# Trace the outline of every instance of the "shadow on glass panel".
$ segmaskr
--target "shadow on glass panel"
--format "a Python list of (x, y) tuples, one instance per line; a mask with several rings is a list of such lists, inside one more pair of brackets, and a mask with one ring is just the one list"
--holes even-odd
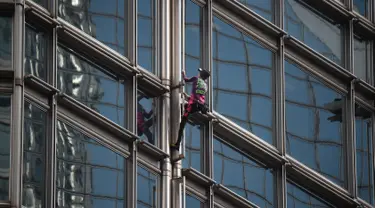
[(140, 166), (138, 166), (137, 196), (137, 208), (151, 208), (149, 207), (155, 208), (159, 207), (157, 203), (157, 196), (159, 191), (158, 188), (158, 178), (155, 174)]
[(139, 5), (137, 15), (138, 16), (137, 25), (138, 33), (137, 31), (138, 39), (138, 64), (147, 70), (155, 74), (156, 74), (155, 67), (155, 48), (154, 43), (155, 31), (154, 27), (155, 7), (155, 2), (157, 1), (151, 0), (137, 0)]
[(345, 158), (343, 144), (343, 104), (345, 97), (338, 93), (299, 68), (285, 60), (285, 77), (286, 109), (286, 119), (287, 153), (311, 168), (317, 171), (334, 182), (342, 186), (345, 186), (345, 166), (344, 162)]
[[(203, 8), (196, 4), (191, 0), (186, 0), (185, 3), (185, 55), (184, 53), (185, 60), (185, 64), (184, 69), (186, 73), (187, 77), (192, 77), (197, 75), (197, 69), (202, 66), (203, 61), (202, 52), (203, 49), (202, 46), (203, 18), (202, 12)], [(190, 83), (186, 83), (185, 88), (185, 92), (191, 92), (192, 84)]]
[(184, 207), (189, 208), (203, 208), (204, 206), (204, 205), (201, 201), (197, 199), (197, 197), (190, 194), (186, 194), (186, 206)]
[(288, 33), (296, 38), (327, 58), (340, 65), (343, 65), (343, 42), (344, 38), (342, 31), (342, 26), (327, 20), (328, 19), (322, 16), (316, 11), (297, 0), (285, 0), (285, 14), (284, 12), (285, 20), (285, 28)]
[(214, 140), (214, 180), (218, 183), (222, 184), (243, 197), (260, 207), (269, 208), (274, 207), (274, 180), (273, 171), (261, 165), (227, 145), (216, 138)]
[(117, 77), (109, 74), (109, 72), (72, 52), (60, 46), (57, 48), (57, 60), (58, 64), (57, 79), (57, 86), (60, 91), (74, 98), (121, 126), (125, 127), (125, 82)]
[(47, 42), (45, 34), (35, 29), (30, 26), (26, 26), (25, 37), (25, 58), (24, 62), (25, 66), (25, 75), (31, 74), (47, 82), (47, 68), (46, 70), (47, 60), (46, 54), (47, 46)]
[(125, 56), (127, 56), (127, 26), (128, 21), (127, 18), (127, 8), (128, 0), (108, 0), (104, 1), (98, 0), (58, 0), (58, 15), (60, 17), (80, 30), (102, 42), (114, 50)]
[(196, 169), (197, 171), (201, 171), (202, 151), (201, 144), (202, 146), (201, 126), (199, 125), (195, 125), (188, 123), (185, 129), (185, 157), (182, 163), (184, 169), (185, 168), (191, 168), (189, 167)]
[(45, 192), (44, 194), (45, 165), (45, 161), (46, 129), (46, 113), (37, 107), (25, 101), (24, 108), (24, 134), (23, 157), (23, 192), (22, 205), (25, 207), (37, 207), (39, 208), (44, 207), (44, 200)]
[(157, 119), (155, 114), (156, 108), (155, 103), (155, 99), (157, 99), (149, 98), (143, 93), (139, 91), (138, 90), (137, 107), (137, 133), (141, 138), (146, 140), (151, 144), (156, 145), (155, 141), (157, 133)]
[(327, 204), (323, 201), (303, 190), (297, 186), (289, 182), (287, 184), (287, 208), (333, 208), (333, 206)]
[(57, 190), (56, 205), (58, 208), (67, 207), (88, 207), (86, 208), (100, 207), (117, 208), (125, 204), (126, 196), (126, 159), (122, 156), (95, 141), (95, 140), (83, 134), (62, 121), (58, 121), (57, 126), (57, 136), (56, 140), (57, 152), (57, 165), (56, 182)]
[(0, 70), (3, 69), (10, 69), (12, 65), (12, 18), (10, 17), (0, 16)]
[(372, 41), (361, 39), (360, 37), (356, 36), (355, 35), (354, 42), (354, 73), (357, 77), (370, 84), (374, 84), (372, 82), (372, 74), (373, 76), (371, 65), (372, 55), (371, 51), (372, 45)]
[(359, 197), (373, 205), (374, 201), (373, 199), (374, 194), (373, 163), (373, 142), (372, 137), (373, 125), (373, 121), (372, 119), (373, 113), (360, 105), (356, 104), (355, 111), (356, 121), (355, 119), (356, 141), (356, 145), (357, 185), (358, 193)]
[(11, 97), (9, 96), (0, 95), (0, 151), (0, 200), (9, 200), (9, 178), (10, 158), (10, 130), (11, 102)]
[(273, 145), (273, 139), (272, 135), (273, 129), (273, 107), (272, 84), (272, 71), (274, 67), (274, 54), (268, 49), (262, 46), (250, 37), (214, 16), (213, 24), (213, 78), (213, 106), (214, 110), (225, 116), (247, 130), (253, 133), (267, 142)]
[(254, 11), (261, 16), (271, 22), (274, 22), (274, 4), (275, 4), (274, 0), (236, 0), (238, 1), (245, 5), (247, 7)]

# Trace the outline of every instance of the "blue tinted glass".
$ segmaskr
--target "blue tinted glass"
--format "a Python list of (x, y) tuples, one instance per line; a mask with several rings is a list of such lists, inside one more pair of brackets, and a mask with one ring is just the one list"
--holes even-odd
[(329, 205), (303, 190), (291, 183), (287, 183), (287, 208), (329, 208), (333, 207)]
[(147, 141), (151, 144), (156, 144), (157, 134), (157, 124), (156, 126), (157, 119), (154, 113), (155, 109), (155, 99), (151, 98), (147, 98), (142, 92), (138, 91), (138, 97), (137, 102), (138, 100), (137, 109), (137, 132), (138, 136), (142, 139)]
[(154, 5), (152, 0), (138, 0), (138, 11), (137, 13), (138, 17), (137, 26), (138, 32), (137, 30), (138, 44), (137, 42), (138, 50), (138, 64), (147, 70), (153, 73), (156, 73), (153, 59), (154, 53), (154, 31), (155, 33), (154, 24), (154, 9), (155, 5)]
[(250, 201), (261, 207), (273, 207), (273, 197), (274, 183), (272, 171), (265, 168), (256, 163), (244, 155), (228, 146), (222, 142), (215, 138), (214, 141), (214, 178), (216, 182), (224, 185), (236, 193), (244, 197)]
[(57, 151), (57, 178), (56, 183), (58, 196), (56, 203), (58, 208), (75, 206), (86, 207), (86, 200), (90, 207), (100, 207), (104, 206), (114, 208), (122, 203), (126, 196), (125, 188), (126, 180), (125, 165), (126, 159), (121, 156), (71, 127), (65, 123), (58, 121), (57, 125), (58, 135), (56, 139)]
[(343, 60), (342, 55), (343, 51), (342, 47), (344, 38), (341, 30), (341, 26), (337, 26), (326, 20), (295, 0), (285, 0), (285, 28), (288, 33), (303, 42), (310, 47), (329, 59), (338, 64), (341, 65), (343, 64)]
[(372, 113), (364, 108), (356, 104), (355, 113), (356, 119), (355, 124), (356, 136), (356, 140), (357, 178), (357, 185), (359, 197), (371, 204), (373, 204), (374, 187), (373, 172), (373, 166), (372, 157), (373, 159), (372, 147), (373, 143), (372, 138), (372, 127), (373, 123), (371, 117)]
[(127, 56), (127, 52), (126, 47), (128, 38), (124, 32), (119, 32), (124, 30), (127, 26), (127, 21), (125, 13), (127, 2), (127, 0), (108, 0), (104, 1), (98, 0), (93, 0), (89, 2), (83, 1), (72, 1), (58, 0), (59, 6), (58, 4), (59, 17), (63, 18), (63, 19), (89, 35), (97, 39), (112, 48), (117, 48), (117, 51), (126, 56)]
[(31, 74), (45, 81), (47, 81), (47, 72), (46, 65), (47, 59), (46, 55), (47, 43), (45, 35), (41, 32), (39, 32), (30, 27), (26, 26), (25, 39), (25, 62), (24, 60), (25, 67), (25, 74)]
[(368, 0), (353, 0), (353, 10), (366, 17), (368, 16), (368, 12), (369, 2)]
[(200, 125), (194, 126), (188, 123), (185, 128), (185, 158), (183, 161), (183, 167), (185, 168), (189, 168), (191, 167), (199, 171), (201, 171), (201, 141), (201, 135), (200, 128), (202, 127), (198, 126)]
[(203, 203), (202, 203), (196, 198), (190, 195), (186, 195), (186, 208), (199, 208), (203, 206)]
[[(190, 0), (186, 0), (185, 3), (185, 54), (184, 52), (185, 60), (185, 64), (184, 69), (186, 72), (186, 76), (189, 77), (197, 76), (198, 72), (197, 69), (202, 66), (203, 61), (202, 52), (202, 31), (203, 21), (202, 12), (202, 8)], [(191, 93), (191, 83), (186, 83), (185, 90), (187, 93)]]
[(214, 110), (229, 118), (245, 129), (250, 131), (269, 143), (273, 145), (272, 132), (273, 113), (272, 82), (272, 75), (274, 54), (269, 50), (262, 46), (250, 37), (242, 33), (230, 25), (214, 17), (213, 40), (213, 66), (212, 70), (213, 88), (213, 104)]
[(267, 20), (273, 22), (274, 20), (273, 18), (274, 14), (273, 10), (274, 0), (237, 0), (240, 2), (252, 10), (253, 10)]
[(345, 174), (343, 141), (342, 108), (342, 103), (345, 99), (342, 95), (329, 88), (308, 74), (290, 63), (285, 62), (286, 110), (287, 148), (287, 152), (292, 156), (306, 165), (322, 174), (336, 183), (344, 187), (345, 180), (344, 176)]
[(124, 83), (118, 79), (116, 79), (104, 73), (104, 70), (81, 57), (61, 47), (58, 47), (58, 89), (62, 92), (76, 99), (114, 122), (122, 126), (125, 126), (125, 94)]
[(2, 17), (1, 15), (0, 20), (0, 70), (3, 69), (10, 69), (12, 65), (12, 18), (8, 17)]
[(354, 73), (357, 77), (370, 84), (371, 84), (372, 78), (372, 69), (370, 64), (371, 64), (372, 57), (371, 52), (372, 42), (370, 41), (362, 40), (355, 38), (354, 39)]
[(157, 191), (158, 193), (157, 184), (157, 176), (151, 172), (140, 166), (138, 166), (137, 197), (137, 207), (157, 207), (156, 203)]

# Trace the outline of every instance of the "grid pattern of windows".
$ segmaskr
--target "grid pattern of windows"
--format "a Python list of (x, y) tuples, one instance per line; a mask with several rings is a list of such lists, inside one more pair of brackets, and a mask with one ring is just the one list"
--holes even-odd
[(272, 74), (274, 54), (269, 50), (262, 46), (253, 39), (216, 17), (213, 18), (213, 40), (212, 44), (213, 48), (213, 92), (214, 110), (229, 118), (242, 127), (252, 132), (272, 145), (273, 143), (272, 133), (273, 129), (273, 119)]
[(224, 185), (238, 194), (259, 206), (265, 208), (269, 208), (274, 207), (273, 197), (274, 185), (274, 179), (272, 171), (268, 170), (234, 149), (217, 139), (214, 139), (214, 179), (219, 183)]
[(57, 125), (58, 129), (56, 141), (57, 151), (57, 193), (56, 204), (58, 208), (69, 207), (92, 207), (123, 208), (125, 204), (126, 194), (126, 159), (122, 156), (95, 141), (95, 140), (83, 134), (62, 121), (58, 121)]
[(45, 177), (45, 165), (46, 157), (45, 159), (46, 143), (46, 113), (34, 105), (33, 105), (25, 101), (24, 110), (24, 133), (25, 137), (23, 147), (23, 193), (23, 200), (22, 204), (26, 207), (35, 207), (39, 208), (44, 207), (44, 201), (45, 189), (44, 185)]
[(341, 186), (345, 185), (344, 159), (343, 136), (343, 113), (342, 109), (345, 98), (340, 94), (329, 88), (314, 77), (303, 71), (296, 66), (286, 61), (285, 66), (286, 116), (287, 153), (294, 157), (306, 165), (322, 174)]
[(125, 86), (124, 82), (115, 77), (110, 75), (108, 72), (77, 55), (69, 50), (62, 47), (58, 47), (58, 89), (62, 92), (78, 100), (121, 126), (125, 126)]

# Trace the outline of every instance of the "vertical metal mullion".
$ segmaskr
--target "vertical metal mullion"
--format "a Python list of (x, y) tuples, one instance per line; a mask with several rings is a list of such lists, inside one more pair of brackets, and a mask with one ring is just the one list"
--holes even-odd
[(137, 12), (138, 0), (129, 0), (127, 4), (128, 4), (128, 23), (125, 29), (127, 29), (128, 38), (129, 37), (127, 42), (128, 44), (127, 48), (128, 52), (128, 57), (131, 63), (135, 66), (137, 66), (137, 39), (138, 41), (137, 34), (137, 19), (138, 21)]
[(344, 116), (344, 121), (346, 129), (347, 127), (346, 134), (344, 137), (346, 142), (342, 142), (347, 145), (345, 145), (346, 154), (345, 154), (345, 150), (343, 155), (346, 155), (348, 156), (344, 160), (344, 164), (347, 164), (346, 171), (347, 175), (346, 179), (347, 181), (347, 185), (349, 192), (355, 197), (357, 197), (357, 183), (356, 179), (357, 174), (356, 169), (356, 149), (355, 126), (355, 88), (354, 90), (355, 81), (352, 81), (349, 86), (349, 92), (346, 103), (345, 108), (346, 116)]
[(137, 153), (138, 155), (137, 148), (137, 141), (134, 141), (132, 144), (130, 157), (128, 159), (127, 166), (127, 170), (128, 170), (126, 175), (127, 179), (127, 187), (127, 207), (132, 208), (136, 208), (137, 206)]
[(371, 119), (372, 123), (371, 124), (372, 130), (371, 134), (372, 134), (370, 139), (372, 140), (371, 143), (373, 145), (369, 148), (372, 148), (372, 159), (371, 161), (373, 166), (372, 167), (372, 171), (370, 168), (370, 172), (372, 179), (372, 193), (369, 194), (372, 194), (372, 205), (374, 204), (375, 196), (375, 188), (374, 190), (375, 182), (375, 174), (373, 170), (375, 169), (375, 153), (374, 155), (375, 149), (375, 142), (374, 138), (375, 132), (375, 114), (372, 110), (371, 114), (372, 113)]
[(13, 57), (14, 83), (14, 88), (12, 100), (11, 121), (12, 126), (11, 131), (11, 142), (10, 140), (11, 148), (10, 174), (9, 183), (9, 194), (12, 207), (21, 207), (22, 191), (22, 174), (23, 164), (22, 156), (23, 122), (23, 100), (24, 90), (23, 86), (24, 50), (24, 31), (25, 27), (24, 10), (24, 2), (21, 0), (15, 0), (15, 11), (13, 17), (13, 21), (14, 25), (13, 30)]
[[(206, 28), (205, 35), (206, 39), (203, 39), (204, 47), (207, 51), (203, 54), (206, 54), (206, 58), (204, 61), (206, 70), (210, 71), (211, 75), (208, 82), (208, 87), (209, 89), (208, 94), (208, 98), (209, 103), (208, 103), (210, 111), (213, 111), (213, 83), (212, 79), (213, 75), (212, 64), (213, 59), (212, 58), (212, 15), (213, 17), (212, 8), (212, 4), (213, 6), (212, 0), (207, 0), (206, 8), (205, 17), (203, 24), (203, 28)], [(213, 123), (211, 120), (208, 124), (207, 133), (206, 146), (205, 150), (206, 154), (206, 168), (205, 172), (207, 176), (212, 178), (214, 177), (213, 168), (213, 136), (214, 128)]]

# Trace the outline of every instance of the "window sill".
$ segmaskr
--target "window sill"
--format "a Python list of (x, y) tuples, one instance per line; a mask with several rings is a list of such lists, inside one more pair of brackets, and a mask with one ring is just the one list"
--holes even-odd
[(192, 168), (187, 168), (182, 169), (182, 175), (186, 177), (190, 180), (196, 182), (204, 187), (208, 187), (216, 183), (215, 182), (215, 181), (207, 176), (196, 170)]
[(234, 192), (224, 186), (220, 184), (218, 184), (214, 186), (214, 192), (220, 196), (221, 196), (229, 201), (230, 203), (238, 205), (238, 207), (247, 208), (259, 208), (259, 207), (249, 201), (241, 196), (240, 196)]
[(78, 114), (87, 120), (99, 126), (117, 136), (125, 139), (129, 142), (132, 142), (139, 138), (138, 137), (128, 130), (116, 124), (107, 118), (83, 104), (71, 97), (63, 93), (59, 95), (57, 100), (58, 104), (62, 104), (65, 107), (71, 110), (75, 113)]
[(159, 161), (160, 161), (170, 156), (157, 147), (145, 141), (139, 139), (137, 143), (139, 149), (144, 151), (151, 155), (155, 159)]
[(33, 75), (26, 75), (24, 78), (25, 84), (31, 87), (32, 88), (37, 90), (37, 91), (49, 96), (53, 95), (59, 92), (59, 90), (55, 88), (51, 85), (47, 83), (39, 78)]
[(286, 165), (287, 174), (287, 178), (293, 181), (298, 184), (302, 184), (313, 192), (313, 193), (338, 207), (355, 207), (360, 204), (354, 200), (348, 191), (324, 177), (315, 171), (306, 166), (295, 159), (288, 155), (287, 156), (288, 162)]
[(10, 208), (11, 206), (11, 205), (9, 201), (1, 201), (0, 204), (0, 208)]
[[(334, 0), (304, 0), (304, 2), (312, 7), (321, 13), (326, 15), (330, 18), (338, 22), (345, 22), (353, 17), (353, 14), (349, 12), (347, 8), (341, 3), (338, 2)], [(302, 2), (301, 0), (297, 0), (298, 2)]]
[(375, 99), (375, 87), (369, 84), (362, 80), (358, 79), (359, 80), (355, 82), (355, 86), (356, 92), (362, 92), (368, 99), (373, 100)]
[(369, 20), (362, 16), (358, 14), (355, 14), (356, 17), (353, 20), (354, 33), (368, 40), (372, 40), (375, 34), (375, 27)]
[(152, 74), (149, 72), (142, 69), (141, 71), (140, 69), (140, 73), (138, 76), (138, 85), (141, 91), (145, 92), (146, 93), (152, 97), (157, 97), (169, 91), (162, 83), (162, 82), (156, 75)]
[[(218, 119), (214, 126), (214, 134), (218, 133), (218, 136), (224, 136), (221, 138), (237, 147), (240, 147), (240, 150), (254, 157), (263, 163), (269, 168), (277, 168), (286, 162), (284, 158), (280, 155), (277, 149), (273, 146), (267, 143), (253, 134), (243, 129), (239, 126), (233, 122), (216, 112), (214, 112), (214, 116)], [(231, 138), (229, 140), (225, 138)]]
[(13, 91), (13, 87), (14, 71), (12, 70), (0, 70), (0, 92), (3, 93), (12, 93)]
[(46, 28), (53, 28), (57, 25), (59, 24), (52, 16), (50, 12), (46, 9), (38, 4), (29, 0), (27, 2), (26, 0), (25, 13), (25, 14), (27, 22), (32, 21), (30, 22), (34, 22), (39, 25), (41, 25), (40, 24)]

